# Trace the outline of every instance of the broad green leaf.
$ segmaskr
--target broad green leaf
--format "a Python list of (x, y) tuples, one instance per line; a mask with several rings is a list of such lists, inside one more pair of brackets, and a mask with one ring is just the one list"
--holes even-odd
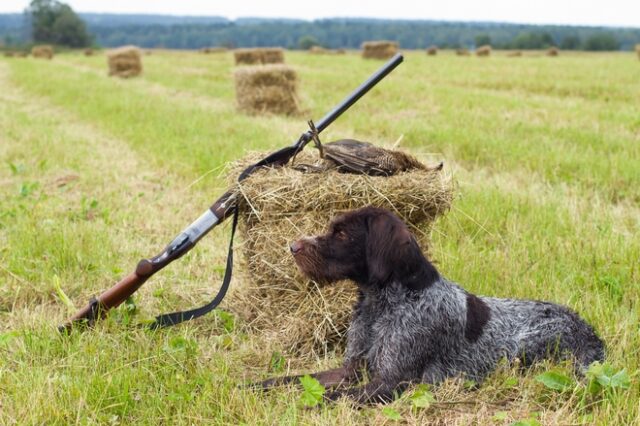
[(304, 406), (311, 407), (315, 406), (322, 402), (322, 399), (325, 392), (325, 387), (317, 380), (308, 375), (305, 375), (299, 379), (303, 387), (303, 391), (300, 397), (300, 401)]
[(421, 384), (416, 387), (414, 391), (409, 398), (413, 406), (417, 408), (428, 408), (431, 403), (435, 402), (435, 399), (433, 395), (429, 390), (429, 386), (425, 384)]
[(535, 377), (537, 381), (543, 384), (548, 388), (560, 391), (564, 391), (571, 388), (574, 384), (573, 380), (561, 373), (556, 371), (549, 371)]
[(402, 419), (402, 417), (397, 411), (390, 407), (384, 407), (381, 412), (386, 417), (391, 420), (398, 421)]

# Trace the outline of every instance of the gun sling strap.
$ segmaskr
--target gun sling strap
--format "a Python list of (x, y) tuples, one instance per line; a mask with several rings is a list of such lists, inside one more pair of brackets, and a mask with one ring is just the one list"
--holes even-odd
[[(154, 329), (166, 327), (174, 325), (200, 317), (210, 312), (218, 306), (224, 298), (228, 290), (232, 276), (233, 268), (233, 243), (239, 215), (239, 210), (236, 205), (233, 209), (233, 218), (225, 272), (222, 284), (218, 292), (212, 301), (200, 307), (188, 310), (159, 315), (155, 319), (148, 327)], [(294, 158), (300, 148), (288, 147), (272, 154), (258, 163), (252, 165), (243, 171), (237, 181), (242, 181), (260, 168), (285, 164), (291, 157), (291, 151), (294, 150)], [(310, 130), (307, 134), (310, 139), (319, 150), (322, 156), (322, 145), (318, 135), (319, 133), (311, 119), (308, 123)]]

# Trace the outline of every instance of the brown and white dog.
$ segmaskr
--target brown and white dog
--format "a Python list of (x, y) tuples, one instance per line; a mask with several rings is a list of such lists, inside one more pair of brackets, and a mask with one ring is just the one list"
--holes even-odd
[[(449, 377), (462, 375), (478, 382), (491, 372), (502, 358), (527, 365), (545, 358), (572, 357), (579, 369), (585, 369), (591, 362), (604, 359), (604, 347), (594, 330), (575, 313), (566, 307), (552, 303), (476, 296), (442, 277), (421, 251), (413, 235), (400, 219), (387, 210), (369, 207), (343, 214), (332, 221), (326, 234), (292, 242), (290, 249), (298, 266), (303, 273), (320, 283), (329, 283), (350, 278), (357, 284), (359, 295), (348, 332), (345, 359), (342, 367), (312, 375), (324, 385), (335, 389), (324, 396), (330, 401), (347, 395), (361, 403), (388, 401), (412, 382), (437, 383)], [(260, 384), (264, 388), (298, 381), (299, 375), (268, 380)], [(368, 372), (370, 379), (366, 385), (347, 387), (360, 380), (363, 370)]]

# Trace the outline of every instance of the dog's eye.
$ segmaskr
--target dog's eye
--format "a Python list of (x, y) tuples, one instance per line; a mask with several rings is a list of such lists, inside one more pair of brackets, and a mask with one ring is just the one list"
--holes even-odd
[(348, 236), (346, 232), (342, 230), (336, 230), (334, 234), (336, 238), (337, 238), (340, 240), (347, 240), (348, 238)]

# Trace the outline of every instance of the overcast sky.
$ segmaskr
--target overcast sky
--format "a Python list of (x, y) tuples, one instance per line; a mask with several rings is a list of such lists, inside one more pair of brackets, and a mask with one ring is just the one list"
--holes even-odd
[[(157, 14), (222, 16), (233, 19), (240, 17), (282, 17), (308, 19), (331, 17), (359, 17), (472, 21), (494, 21), (523, 23), (622, 26), (640, 27), (640, 0), (442, 0), (438, 1), (416, 0), (377, 0), (365, 1), (329, 0), (144, 0), (66, 0), (77, 12), (144, 13)], [(24, 0), (0, 0), (0, 13), (22, 11), (30, 1)]]

